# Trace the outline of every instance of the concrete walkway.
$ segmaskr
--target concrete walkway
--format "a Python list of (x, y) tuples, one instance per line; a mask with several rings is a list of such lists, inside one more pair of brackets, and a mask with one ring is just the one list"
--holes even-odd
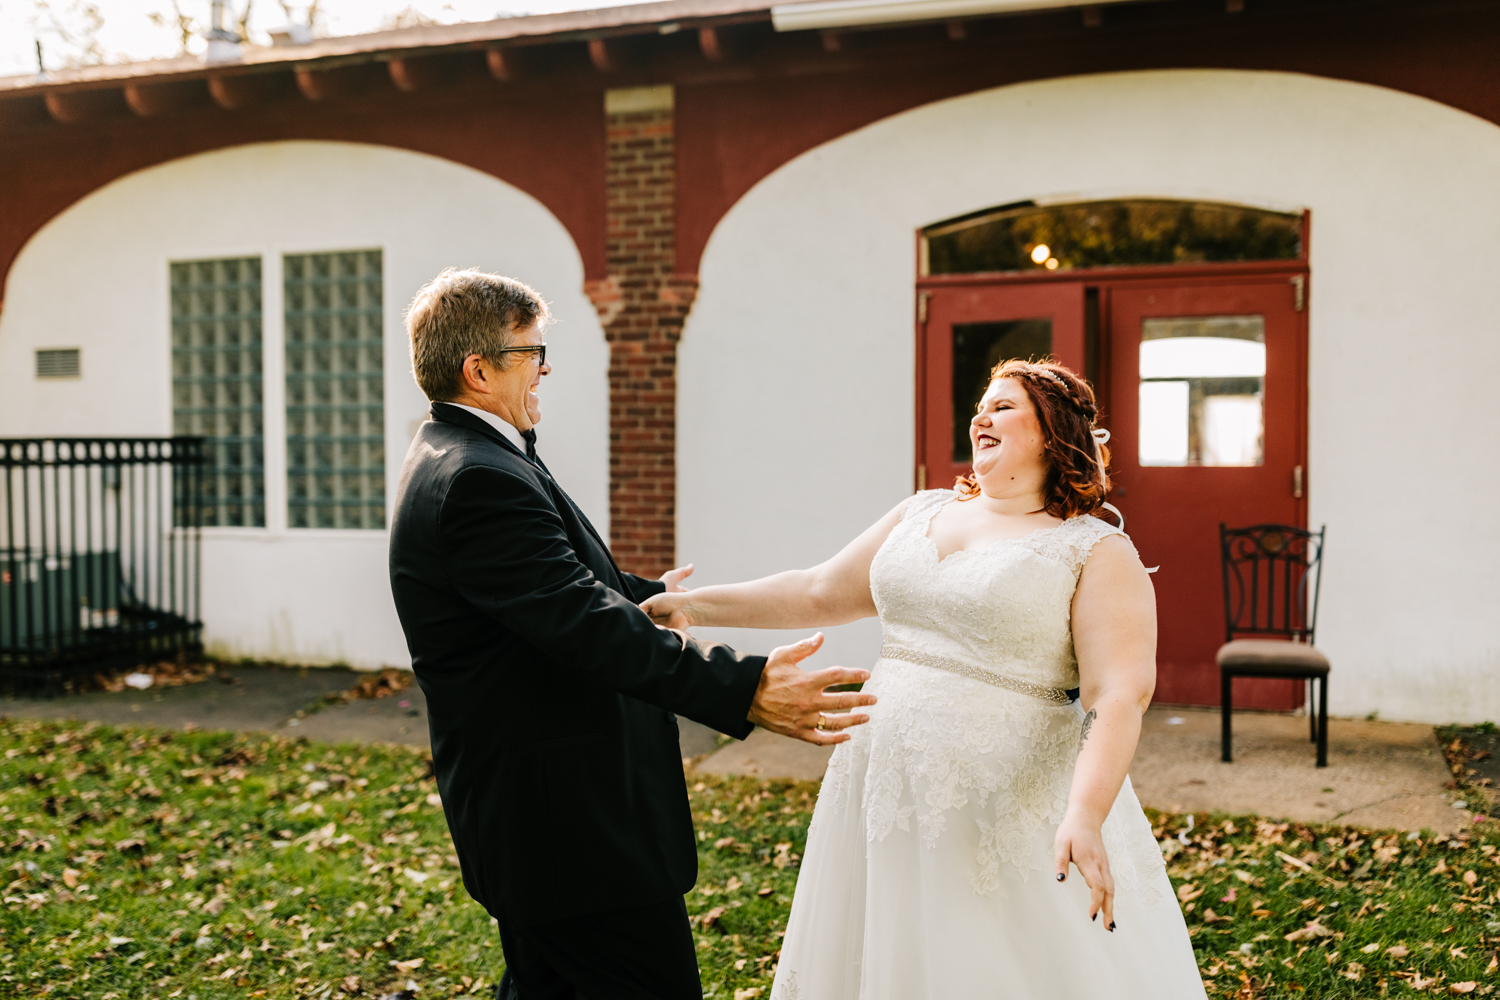
[[(1218, 710), (1153, 708), (1147, 714), (1130, 778), (1144, 805), (1173, 812), (1230, 812), (1316, 823), (1344, 823), (1366, 827), (1453, 833), (1469, 825), (1472, 813), (1452, 807), (1453, 795), (1442, 787), (1449, 777), (1431, 725), (1330, 719), (1328, 767), (1318, 769), (1305, 718), (1259, 713), (1240, 713), (1234, 717), (1234, 763), (1221, 763)], [(819, 780), (832, 751), (758, 730), (746, 741), (725, 746), (699, 764), (699, 769), (711, 773)]]
[[(1152, 708), (1147, 714), (1131, 777), (1141, 802), (1158, 809), (1190, 813), (1222, 811), (1317, 823), (1341, 822), (1371, 828), (1456, 832), (1470, 824), (1470, 811), (1452, 808), (1453, 794), (1442, 787), (1449, 777), (1431, 726), (1338, 719), (1330, 720), (1329, 767), (1318, 770), (1304, 717), (1244, 712), (1235, 716), (1234, 763), (1219, 761), (1219, 717), (1216, 710)], [(425, 700), (415, 684), (391, 697), (351, 701), (308, 712), (328, 695), (343, 692), (370, 675), (342, 669), (251, 667), (227, 667), (205, 683), (143, 691), (99, 692), (46, 699), (0, 697), (0, 716), (82, 720), (113, 724), (271, 732), (329, 742), (387, 742), (426, 747), (429, 743)], [(802, 780), (821, 780), (832, 751), (758, 730), (747, 741), (724, 744), (715, 731), (680, 718), (681, 752), (704, 772)]]
[(264, 666), (222, 667), (214, 677), (200, 683), (174, 687), (37, 698), (7, 696), (0, 699), (0, 717), (66, 719), (121, 725), (147, 725), (178, 729), (188, 727), (246, 732), (274, 732), (328, 742), (383, 742), (425, 746), (429, 743), (425, 700), (416, 684), (386, 698), (359, 700), (330, 706), (303, 716), (327, 696), (339, 694), (371, 675), (340, 668), (284, 668)]

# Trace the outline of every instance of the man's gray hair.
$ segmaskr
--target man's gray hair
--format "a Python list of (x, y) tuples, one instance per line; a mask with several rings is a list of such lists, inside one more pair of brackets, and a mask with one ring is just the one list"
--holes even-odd
[(462, 394), (462, 366), (465, 358), (477, 353), (501, 368), (509, 367), (507, 356), (498, 352), (511, 345), (516, 333), (546, 322), (551, 317), (546, 303), (534, 289), (514, 279), (473, 269), (458, 269), (449, 267), (417, 292), (407, 310), (406, 325), (410, 340), (413, 377), (430, 401), (450, 400)]

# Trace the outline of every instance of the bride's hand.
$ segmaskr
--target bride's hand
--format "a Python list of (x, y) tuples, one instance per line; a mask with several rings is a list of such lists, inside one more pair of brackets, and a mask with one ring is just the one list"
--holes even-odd
[(1091, 891), (1090, 918), (1095, 920), (1102, 911), (1105, 929), (1112, 932), (1116, 927), (1113, 914), (1115, 888), (1099, 824), (1076, 818), (1070, 813), (1064, 819), (1058, 830), (1055, 841), (1056, 877), (1059, 882), (1066, 881), (1070, 862), (1076, 866)]
[(675, 593), (664, 593), (655, 595), (640, 605), (657, 625), (679, 630), (687, 630), (694, 624), (689, 611), (690, 592), (683, 591)]

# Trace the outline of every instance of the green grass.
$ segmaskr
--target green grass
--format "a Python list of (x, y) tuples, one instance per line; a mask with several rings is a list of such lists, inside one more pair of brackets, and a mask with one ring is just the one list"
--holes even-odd
[[(421, 998), (492, 994), (504, 962), (491, 918), (464, 892), (427, 760), (417, 751), (391, 746), (332, 746), (276, 737), (172, 732), (48, 722), (0, 721), (0, 861), (6, 880), (0, 909), (0, 996), (240, 998), (377, 996), (417, 982)], [(706, 984), (721, 983), (717, 996), (769, 985), (771, 964), (788, 907), (815, 785), (777, 785), (768, 793), (758, 781), (724, 780), (693, 793), (693, 806), (705, 816), (702, 875), (690, 901)], [(780, 812), (789, 790), (792, 813)]]
[[(283, 738), (0, 721), (0, 864), (7, 870), (0, 912), (0, 996), (92, 998), (348, 997), (381, 995), (417, 983), (421, 998), (490, 994), (504, 964), (491, 920), (464, 892), (424, 756), (391, 746), (336, 747)], [(1491, 995), (1496, 985), (1498, 823), (1485, 824), (1474, 837), (1453, 840), (1201, 816), (1182, 844), (1187, 818), (1152, 814), (1160, 841), (1172, 845), (1169, 871), (1184, 902), (1199, 963), (1213, 996), (1366, 998), (1410, 993)], [(689, 775), (700, 845), (700, 879), (688, 900), (706, 993), (720, 1000), (768, 995), (817, 785)]]
[(1187, 833), (1186, 817), (1152, 814), (1159, 839), (1173, 852), (1167, 868), (1185, 909), (1193, 944), (1211, 996), (1361, 998), (1422, 992), (1444, 995), (1491, 995), (1498, 981), (1496, 955), (1500, 926), (1494, 911), (1500, 880), (1496, 857), (1500, 824), (1486, 823), (1476, 835), (1451, 839), (1269, 822), (1248, 818), (1213, 817)]

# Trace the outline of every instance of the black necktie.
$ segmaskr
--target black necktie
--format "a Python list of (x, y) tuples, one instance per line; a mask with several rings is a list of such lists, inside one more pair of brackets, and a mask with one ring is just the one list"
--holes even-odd
[(528, 429), (521, 432), (526, 445), (526, 455), (528, 459), (534, 463), (538, 462), (535, 445), (536, 439), (536, 433), (534, 429)]

